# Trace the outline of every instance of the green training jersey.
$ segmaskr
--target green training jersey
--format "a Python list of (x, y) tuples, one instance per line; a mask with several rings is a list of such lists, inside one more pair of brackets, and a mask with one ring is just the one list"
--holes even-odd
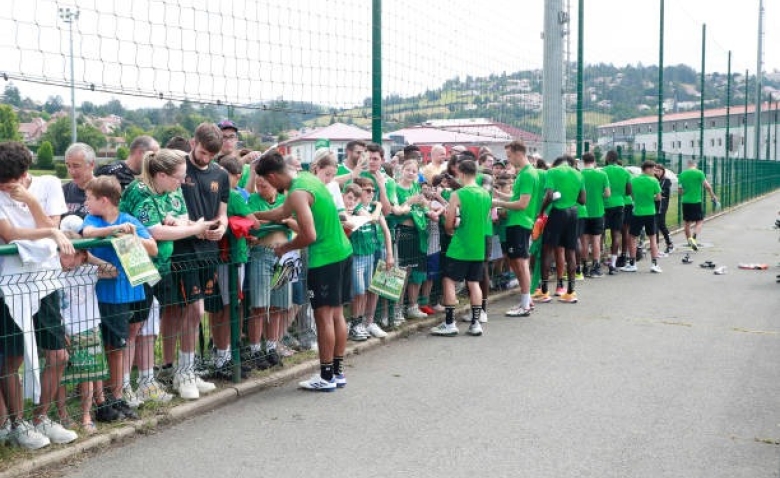
[(581, 171), (586, 192), (586, 213), (584, 217), (589, 218), (598, 218), (604, 216), (605, 202), (604, 194), (605, 190), (610, 188), (609, 178), (603, 170), (592, 168), (586, 168)]
[(630, 172), (618, 165), (612, 164), (604, 167), (602, 171), (607, 175), (612, 195), (604, 200), (604, 207), (607, 208), (625, 206), (625, 194), (626, 186), (629, 182), (631, 178)]
[(460, 225), (455, 229), (446, 257), (463, 261), (483, 261), (485, 257), (485, 236), (492, 235), (492, 225), (484, 218), (489, 218), (491, 207), (491, 199), (489, 193), (475, 183), (464, 187), (454, 192), (460, 201)]
[[(349, 237), (353, 250), (353, 254), (357, 256), (364, 256), (373, 255), (378, 248), (377, 232), (378, 224), (374, 222), (369, 222), (352, 232)], [(357, 215), (358, 211), (365, 210), (364, 205), (360, 204), (355, 208), (353, 215)], [(370, 213), (374, 212), (376, 203), (372, 203), (367, 210)]]
[[(149, 229), (161, 224), (168, 217), (183, 220), (189, 220), (187, 208), (180, 189), (170, 192), (157, 194), (153, 191), (143, 182), (135, 179), (123, 192), (119, 206), (120, 211), (127, 213), (135, 217), (145, 226)], [(170, 264), (174, 246), (174, 241), (157, 240), (158, 254), (153, 260), (160, 274), (170, 272)]]
[[(282, 206), (287, 196), (278, 193), (274, 201), (270, 202), (257, 193), (252, 193), (249, 198), (247, 204), (248, 209), (253, 212), (266, 211), (274, 209)], [(251, 230), (252, 235), (258, 238), (262, 238), (275, 231), (284, 231), (287, 235), (288, 239), (292, 236), (291, 232), (287, 226), (277, 223), (266, 223), (261, 225), (258, 229)]]
[(678, 182), (683, 191), (681, 202), (684, 203), (701, 203), (703, 199), (702, 187), (706, 178), (704, 174), (701, 170), (694, 168), (690, 168), (678, 174)]
[(540, 206), (539, 201), (540, 196), (537, 194), (539, 178), (538, 171), (529, 164), (519, 171), (513, 185), (511, 201), (517, 201), (524, 195), (529, 195), (530, 199), (526, 208), (522, 210), (507, 210), (507, 215), (506, 226), (521, 226), (527, 229), (532, 229), (538, 210)]
[(535, 216), (538, 216), (542, 212), (541, 207), (543, 203), (543, 199), (545, 195), (545, 191), (547, 174), (548, 170), (542, 169), (537, 169), (537, 173), (539, 178), (536, 194), (538, 198), (538, 202), (537, 209), (535, 212)]
[(242, 167), (242, 172), (237, 185), (242, 189), (246, 189), (246, 187), (248, 180), (250, 176), (250, 172), (251, 166), (248, 164), (244, 164)]
[(310, 206), (316, 233), (316, 240), (309, 245), (309, 268), (315, 268), (324, 266), (344, 260), (352, 254), (352, 247), (339, 220), (336, 206), (332, 196), (323, 183), (313, 174), (306, 172), (300, 172), (293, 180), (288, 194), (301, 190), (310, 194), (313, 200)]
[(550, 189), (561, 194), (560, 198), (552, 202), (552, 207), (556, 209), (567, 209), (577, 205), (580, 192), (584, 189), (582, 177), (579, 171), (578, 171), (567, 164), (563, 164), (548, 170), (546, 180), (546, 189)]
[(655, 199), (656, 195), (661, 193), (661, 189), (659, 181), (653, 176), (643, 174), (631, 180), (632, 190), (632, 194), (634, 202), (633, 216), (651, 216), (656, 214), (655, 203)]

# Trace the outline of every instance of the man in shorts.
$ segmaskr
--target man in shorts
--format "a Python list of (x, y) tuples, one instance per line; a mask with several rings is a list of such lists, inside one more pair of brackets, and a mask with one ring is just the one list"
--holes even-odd
[[(589, 152), (582, 154), (583, 168), (581, 172), (586, 192), (586, 212), (582, 220), (581, 251), (582, 270), (586, 277), (598, 278), (603, 276), (601, 269), (601, 240), (604, 229), (604, 201), (611, 196), (610, 184), (607, 174), (602, 170), (595, 168), (595, 156)], [(591, 269), (587, 265), (587, 259), (590, 250), (593, 258)]]
[[(479, 283), (484, 275), (485, 239), (492, 227), (484, 218), (489, 216), (491, 205), (491, 198), (488, 192), (476, 184), (477, 165), (475, 161), (469, 159), (458, 162), (458, 171), (463, 187), (453, 192), (445, 213), (445, 230), (453, 236), (446, 253), (447, 260), (445, 264), (443, 284), (445, 312), (445, 321), (431, 330), (431, 335), (451, 337), (458, 335), (459, 331), (454, 321), (454, 310), (457, 303), (455, 284), (463, 280), (467, 283), (471, 306), (471, 321), (468, 331), (469, 335), (480, 336), (483, 332), (480, 322), (482, 311), (482, 292)], [(455, 224), (459, 217), (460, 223)]]
[[(566, 264), (568, 279), (568, 286), (565, 292), (559, 297), (559, 301), (567, 303), (576, 303), (578, 298), (574, 289), (575, 281), (578, 222), (577, 204), (586, 204), (586, 194), (581, 173), (573, 168), (574, 160), (569, 156), (563, 156), (556, 159), (546, 176), (545, 194), (541, 210), (546, 210), (547, 206), (553, 204), (543, 235), (543, 262), (541, 286), (541, 292), (534, 300), (542, 303), (551, 301), (547, 283), (552, 259), (555, 254), (557, 264)], [(560, 282), (561, 271), (557, 271)]]
[(287, 168), (281, 155), (269, 155), (259, 162), (255, 171), (279, 191), (288, 190), (287, 197), (282, 206), (274, 209), (255, 213), (257, 219), (277, 222), (294, 215), (298, 222), (299, 233), (291, 240), (274, 248), (278, 258), (291, 251), (308, 247), (309, 259), (307, 278), (308, 291), (317, 328), (320, 365), (320, 372), (309, 379), (299, 383), (301, 388), (316, 391), (332, 391), (347, 385), (343, 364), (348, 332), (342, 305), (351, 301), (352, 247), (340, 223), (336, 206), (332, 196), (322, 181), (307, 171), (295, 174)]
[(656, 215), (655, 202), (661, 198), (661, 187), (655, 175), (655, 162), (649, 160), (642, 163), (642, 174), (632, 179), (632, 194), (634, 202), (634, 208), (630, 230), (630, 237), (628, 246), (629, 256), (628, 263), (620, 270), (626, 272), (636, 272), (637, 242), (643, 228), (650, 242), (651, 255), (652, 259), (651, 272), (656, 273), (662, 273), (661, 269), (657, 262), (658, 253)]
[(525, 317), (530, 315), (531, 309), (531, 297), (530, 293), (531, 279), (529, 264), (529, 250), (531, 233), (541, 198), (536, 193), (539, 179), (537, 170), (530, 164), (526, 156), (526, 145), (521, 141), (513, 141), (505, 146), (508, 161), (515, 167), (518, 172), (513, 186), (511, 199), (507, 201), (493, 199), (493, 206), (506, 209), (508, 213), (506, 231), (506, 250), (510, 266), (518, 279), (521, 293), (519, 305), (507, 311), (506, 315), (510, 317)]
[(624, 213), (625, 197), (631, 195), (630, 173), (619, 164), (619, 159), (616, 151), (611, 150), (606, 153), (606, 166), (602, 169), (607, 175), (610, 187), (610, 196), (604, 200), (605, 215), (605, 229), (610, 231), (611, 240), (610, 253), (609, 274), (613, 275), (617, 272), (618, 262), (618, 253), (621, 249), (622, 229), (624, 221)]
[[(194, 358), (200, 323), (204, 310), (213, 313), (222, 310), (222, 302), (218, 291), (216, 267), (219, 260), (218, 242), (225, 233), (227, 226), (227, 204), (230, 188), (229, 180), (226, 172), (211, 160), (222, 148), (222, 132), (214, 123), (202, 123), (196, 129), (191, 143), (192, 151), (187, 157), (186, 177), (181, 189), (190, 219), (196, 221), (201, 218), (206, 221), (215, 221), (214, 225), (200, 237), (193, 237), (175, 241), (172, 259), (173, 283), (181, 295), (180, 301), (183, 305), (180, 333), (180, 347), (178, 365), (173, 378), (174, 389), (185, 399), (197, 399), (201, 394), (214, 390), (216, 385), (204, 381), (194, 373)], [(225, 327), (229, 324), (214, 324), (215, 327)]]
[(678, 186), (681, 197), (684, 226), (686, 238), (690, 246), (694, 251), (698, 250), (697, 236), (701, 231), (704, 217), (702, 205), (703, 198), (702, 187), (706, 189), (714, 202), (719, 201), (703, 172), (697, 168), (697, 164), (695, 159), (688, 160), (688, 169), (682, 172), (678, 176)]

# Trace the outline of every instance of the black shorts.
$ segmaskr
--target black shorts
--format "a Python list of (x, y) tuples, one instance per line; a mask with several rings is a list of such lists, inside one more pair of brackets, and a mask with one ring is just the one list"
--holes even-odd
[(490, 262), (492, 253), (493, 241), (493, 235), (488, 235), (490, 236), (485, 236), (485, 256), (484, 261), (486, 262)]
[(578, 224), (577, 207), (575, 206), (564, 209), (559, 209), (553, 208), (550, 212), (543, 234), (543, 244), (547, 246), (556, 247), (561, 247), (571, 250), (576, 250), (577, 246), (577, 228)]
[(525, 259), (529, 258), (529, 247), (531, 234), (531, 230), (518, 225), (507, 226), (506, 231), (506, 254), (511, 259)]
[(421, 252), (419, 231), (414, 226), (398, 225), (395, 230), (395, 242), (397, 246), (398, 256), (396, 258), (398, 267), (409, 268), (414, 272), (426, 273), (427, 253)]
[(704, 217), (701, 203), (682, 203), (682, 207), (683, 221), (688, 222), (695, 222), (702, 221)]
[(623, 220), (623, 225), (629, 228), (632, 222), (633, 214), (633, 204), (629, 205), (625, 205), (624, 207)]
[(319, 267), (307, 269), (307, 287), (312, 309), (315, 309), (326, 306), (333, 307), (339, 307), (351, 301), (352, 278), (352, 257), (351, 255), (344, 260)]
[(218, 285), (216, 261), (192, 259), (172, 263), (172, 280), (177, 292), (177, 298), (172, 300), (177, 301), (182, 305), (190, 304), (199, 300), (203, 299), (205, 304), (205, 310), (212, 313), (221, 311), (223, 307)]
[(448, 258), (444, 272), (444, 276), (456, 282), (464, 280), (468, 282), (479, 282), (483, 279), (484, 273), (484, 262), (480, 261), (466, 261), (450, 258)]
[[(44, 350), (61, 350), (66, 348), (65, 331), (60, 310), (60, 297), (57, 290), (41, 299), (39, 311), (33, 315), (33, 324), (37, 346)], [(1, 305), (0, 310), (0, 351), (6, 356), (18, 357), (24, 355), (24, 338), (23, 333), (14, 320), (10, 310), (4, 300), (0, 298)]]
[(177, 304), (179, 299), (174, 287), (172, 275), (169, 273), (167, 274), (161, 275), (161, 280), (153, 286), (149, 286), (148, 284), (144, 284), (144, 289), (149, 306), (151, 308), (152, 300), (152, 296), (157, 298), (160, 307), (166, 307)]
[(605, 229), (604, 224), (604, 217), (598, 217), (594, 218), (588, 218), (582, 219), (583, 223), (582, 230), (582, 234), (593, 236), (598, 236), (603, 234)]
[(581, 217), (578, 217), (577, 224), (577, 236), (578, 238), (582, 236), (584, 234), (585, 224), (586, 219)]
[(617, 206), (615, 207), (606, 208), (605, 211), (604, 220), (606, 229), (612, 230), (616, 231), (621, 229), (623, 224), (624, 208), (623, 206)]
[(644, 228), (647, 235), (650, 236), (657, 234), (656, 219), (656, 215), (648, 215), (646, 216), (632, 216), (632, 222), (630, 228), (630, 235), (637, 237), (641, 234), (642, 229)]
[(148, 318), (149, 311), (146, 300), (136, 302), (116, 304), (112, 303), (98, 302), (99, 311), (101, 316), (100, 328), (104, 344), (113, 349), (121, 349), (125, 347), (129, 333), (129, 323), (141, 323)]

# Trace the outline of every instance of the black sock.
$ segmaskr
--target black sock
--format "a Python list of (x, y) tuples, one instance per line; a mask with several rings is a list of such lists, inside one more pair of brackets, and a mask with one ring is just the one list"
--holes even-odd
[(563, 280), (562, 278), (558, 278), (557, 282), (557, 286), (558, 288), (562, 288), (563, 286)]
[(548, 281), (546, 280), (542, 280), (541, 285), (541, 291), (546, 294), (548, 291)]
[(652, 264), (655, 265), (657, 265), (657, 259), (655, 258), (652, 259)]
[(471, 310), (472, 308), (472, 316), (471, 323), (474, 324), (478, 322), (481, 315), (482, 308), (480, 306), (476, 306), (472, 305)]
[(334, 373), (334, 363), (321, 363), (320, 367), (321, 369), (321, 375), (320, 373), (322, 379), (328, 382), (333, 379)]
[(630, 258), (629, 262), (631, 266), (635, 265), (635, 258)]
[(697, 234), (695, 233), (693, 233), (693, 239), (696, 240), (697, 236)]
[(454, 323), (454, 309), (456, 309), (452, 306), (445, 306), (445, 323), (449, 325)]
[(333, 373), (336, 375), (340, 375), (344, 373), (343, 368), (343, 362), (344, 358), (342, 357), (334, 357), (333, 366)]
[(568, 284), (567, 294), (572, 294), (574, 291), (574, 286), (575, 282), (574, 279), (569, 279)]
[(482, 304), (481, 309), (487, 311), (487, 299), (482, 299)]

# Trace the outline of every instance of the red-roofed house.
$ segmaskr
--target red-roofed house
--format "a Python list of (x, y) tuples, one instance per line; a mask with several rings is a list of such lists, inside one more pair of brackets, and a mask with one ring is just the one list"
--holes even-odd
[[(315, 145), (318, 140), (325, 139), (330, 142), (330, 149), (336, 153), (339, 161), (343, 159), (345, 152), (346, 144), (353, 140), (362, 140), (366, 142), (370, 142), (372, 136), (370, 132), (354, 126), (341, 123), (335, 123), (329, 126), (315, 129), (280, 143), (278, 147), (283, 154), (291, 154), (300, 158), (303, 163), (310, 163), (314, 157)], [(385, 135), (382, 142), (387, 156), (389, 153), (392, 142), (389, 137)]]
[(38, 117), (33, 119), (30, 123), (20, 123), (18, 129), (19, 132), (22, 136), (23, 141), (28, 144), (33, 143), (37, 143), (47, 130), (47, 123), (42, 118)]

